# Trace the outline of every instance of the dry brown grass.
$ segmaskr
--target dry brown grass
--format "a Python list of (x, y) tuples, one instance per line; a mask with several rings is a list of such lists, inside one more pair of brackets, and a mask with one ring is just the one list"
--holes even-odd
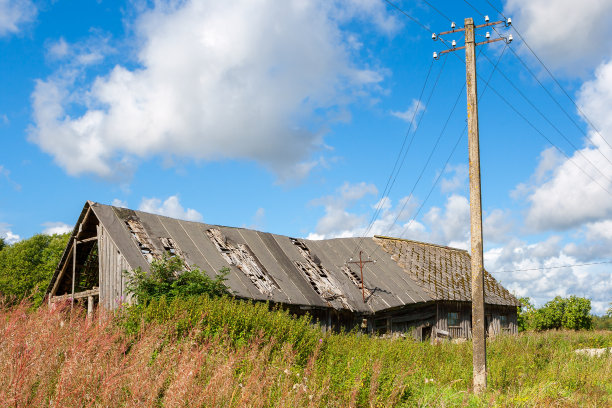
[(289, 342), (280, 344), (263, 334), (238, 343), (226, 333), (205, 337), (197, 324), (180, 338), (169, 336), (168, 328), (173, 322), (144, 324), (136, 334), (128, 334), (115, 318), (105, 317), (88, 321), (80, 310), (61, 307), (51, 310), (45, 307), (33, 311), (27, 303), (10, 308), (0, 307), (0, 407), (158, 407), (293, 407), (422, 406), (609, 406), (612, 389), (612, 360), (609, 356), (592, 361), (571, 351), (578, 346), (611, 341), (610, 334), (532, 334), (490, 342), (490, 389), (483, 397), (471, 395), (470, 344), (433, 346), (404, 340), (385, 340), (351, 334), (325, 335), (309, 352), (307, 360), (300, 362), (301, 351)]

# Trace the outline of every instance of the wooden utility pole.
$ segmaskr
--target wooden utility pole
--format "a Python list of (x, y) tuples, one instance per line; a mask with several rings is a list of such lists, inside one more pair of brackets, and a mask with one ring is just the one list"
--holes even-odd
[[(473, 385), (475, 393), (481, 393), (486, 389), (487, 381), (485, 316), (482, 218), (479, 139), (476, 58), (475, 46), (503, 40), (507, 43), (512, 42), (512, 37), (505, 38), (501, 37), (490, 41), (490, 34), (486, 33), (487, 40), (480, 43), (475, 43), (475, 29), (500, 24), (511, 25), (511, 19), (489, 23), (487, 16), (483, 25), (475, 26), (472, 18), (465, 18), (463, 29), (454, 29), (456, 24), (452, 23), (452, 30), (431, 36), (435, 40), (442, 35), (465, 31), (465, 45), (461, 47), (455, 47), (455, 41), (452, 42), (452, 48), (442, 51), (440, 55), (465, 48), (468, 135), (469, 151), (470, 201), (471, 237), (471, 266), (472, 288), (472, 328), (473, 350)], [(434, 58), (438, 59), (438, 54), (434, 52)]]
[(482, 392), (486, 387), (487, 380), (484, 296), (483, 246), (481, 194), (479, 138), (476, 63), (474, 24), (472, 18), (465, 18), (465, 48), (467, 100), (470, 190), (471, 247), (472, 295), (472, 323), (473, 345), (473, 385), (476, 393)]
[(363, 268), (365, 264), (370, 263), (374, 263), (377, 261), (370, 260), (368, 256), (368, 260), (362, 260), (362, 251), (359, 251), (359, 261), (352, 261), (352, 257), (348, 263), (351, 264), (358, 264), (360, 268), (361, 276), (361, 286), (363, 302), (366, 303), (365, 296), (364, 282), (363, 273)]

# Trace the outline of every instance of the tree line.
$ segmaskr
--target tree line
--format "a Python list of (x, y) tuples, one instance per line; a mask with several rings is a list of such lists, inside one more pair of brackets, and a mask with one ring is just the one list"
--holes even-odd
[(30, 238), (9, 245), (0, 237), (0, 295), (5, 303), (16, 303), (25, 298), (30, 298), (37, 306), (41, 303), (44, 297), (47, 286), (58, 264), (71, 234), (54, 235), (38, 234)]

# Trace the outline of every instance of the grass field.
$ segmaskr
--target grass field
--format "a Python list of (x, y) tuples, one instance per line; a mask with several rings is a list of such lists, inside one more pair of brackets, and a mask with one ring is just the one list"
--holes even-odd
[(591, 406), (606, 407), (612, 405), (612, 356), (588, 357), (574, 353), (575, 348), (612, 347), (612, 331), (527, 333), (514, 337), (499, 337), (488, 342), (489, 387), (485, 394), (476, 397), (471, 391), (471, 343), (420, 343), (405, 339), (383, 339), (357, 334), (324, 334), (305, 319), (296, 319), (279, 310), (270, 312), (264, 304), (253, 304), (227, 299), (197, 299), (154, 302), (147, 307), (127, 308), (114, 315), (88, 321), (80, 310), (31, 308), (27, 304), (0, 308), (0, 407), (158, 406), (169, 407), (291, 407), (450, 406)]

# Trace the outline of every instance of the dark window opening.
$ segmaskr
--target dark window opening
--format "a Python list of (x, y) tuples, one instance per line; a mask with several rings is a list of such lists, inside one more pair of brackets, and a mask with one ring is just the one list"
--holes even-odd
[(430, 326), (423, 326), (421, 330), (421, 340), (424, 341), (428, 341), (431, 339), (432, 333), (432, 327)]
[(459, 327), (460, 325), (460, 313), (458, 312), (449, 312), (448, 315), (448, 327)]

